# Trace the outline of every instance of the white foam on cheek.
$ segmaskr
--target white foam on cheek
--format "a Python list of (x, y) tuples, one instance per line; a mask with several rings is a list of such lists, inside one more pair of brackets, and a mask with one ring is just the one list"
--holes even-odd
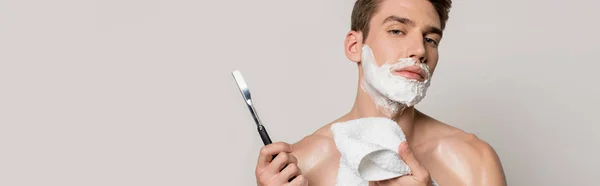
[(420, 63), (416, 65), (422, 68), (427, 74), (426, 80), (422, 82), (412, 79), (408, 79), (401, 76), (397, 76), (393, 74), (394, 69), (398, 69), (417, 64), (412, 58), (404, 58), (400, 59), (395, 63), (387, 62), (380, 66), (378, 66), (369, 46), (365, 45), (363, 47), (362, 64), (364, 75), (363, 81), (361, 83), (361, 88), (371, 96), (377, 106), (382, 112), (384, 114), (390, 117), (402, 111), (405, 107), (414, 105), (421, 101), (425, 96), (427, 88), (429, 87), (431, 75), (427, 66), (427, 65)]

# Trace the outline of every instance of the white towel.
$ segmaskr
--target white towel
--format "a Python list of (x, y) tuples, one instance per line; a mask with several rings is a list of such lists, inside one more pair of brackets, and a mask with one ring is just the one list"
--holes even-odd
[(333, 134), (335, 143), (338, 150), (341, 154), (340, 163), (337, 176), (337, 186), (368, 186), (368, 181), (377, 181), (384, 180), (410, 174), (411, 170), (399, 156), (398, 151), (399, 145), (406, 140), (405, 136), (401, 129), (395, 121), (385, 118), (362, 118), (333, 124), (330, 129)]

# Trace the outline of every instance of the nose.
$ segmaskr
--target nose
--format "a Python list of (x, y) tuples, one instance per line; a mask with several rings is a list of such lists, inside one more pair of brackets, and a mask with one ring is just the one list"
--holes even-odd
[(415, 36), (410, 39), (410, 43), (408, 43), (407, 54), (406, 56), (408, 56), (421, 63), (426, 63), (426, 55), (427, 53), (425, 47), (424, 38), (421, 36)]

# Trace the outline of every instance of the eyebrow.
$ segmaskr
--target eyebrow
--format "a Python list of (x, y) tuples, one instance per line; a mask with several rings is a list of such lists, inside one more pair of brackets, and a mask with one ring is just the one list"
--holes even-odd
[(390, 15), (392, 16), (389, 16), (384, 20), (382, 24), (385, 24), (387, 22), (394, 21), (405, 24), (413, 26), (414, 24), (415, 23), (411, 20), (407, 18), (394, 16), (395, 15)]
[[(384, 24), (388, 22), (393, 21), (401, 23), (408, 25), (413, 26), (415, 25), (414, 21), (411, 20), (407, 18), (394, 16), (395, 15), (390, 15), (392, 16), (389, 16), (385, 19), (384, 20), (382, 24)], [(425, 34), (423, 35), (432, 34), (439, 34), (437, 35), (443, 36), (443, 32), (440, 28), (432, 26), (426, 26), (423, 33)]]
[(424, 35), (433, 34), (438, 34), (440, 37), (443, 36), (443, 31), (439, 28), (432, 26), (427, 26), (424, 31)]

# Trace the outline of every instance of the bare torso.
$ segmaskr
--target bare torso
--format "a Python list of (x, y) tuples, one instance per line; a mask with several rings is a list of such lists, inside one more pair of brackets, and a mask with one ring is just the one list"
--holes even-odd
[[(418, 160), (429, 172), (432, 178), (441, 186), (450, 185), (488, 185), (487, 183), (495, 183), (490, 185), (505, 185), (503, 174), (500, 179), (496, 176), (488, 180), (485, 175), (491, 173), (495, 175), (502, 174), (501, 166), (496, 154), (491, 147), (474, 135), (445, 124), (417, 111), (414, 120), (413, 137), (409, 138), (409, 145), (414, 152)], [(332, 134), (329, 129), (332, 124), (345, 121), (343, 117), (333, 122), (324, 126), (312, 134), (292, 145), (293, 155), (297, 157), (299, 166), (303, 173), (308, 178), (310, 186), (331, 186), (335, 185), (340, 156), (335, 145)], [(488, 167), (497, 167), (491, 169)]]

